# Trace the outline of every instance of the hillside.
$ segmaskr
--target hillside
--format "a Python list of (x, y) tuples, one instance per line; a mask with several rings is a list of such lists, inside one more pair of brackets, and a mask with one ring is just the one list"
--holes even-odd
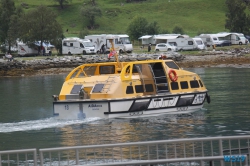
[[(125, 0), (96, 0), (97, 4), (101, 9), (103, 14), (102, 17), (98, 17), (95, 21), (99, 24), (99, 28), (94, 30), (89, 30), (90, 34), (119, 33), (125, 33), (128, 26), (134, 16), (138, 16), (145, 17), (149, 23), (155, 21), (157, 22), (161, 29), (165, 29), (171, 32), (175, 26), (181, 26), (187, 35), (194, 36), (200, 33), (215, 33), (223, 31), (226, 31), (224, 27), (225, 21), (225, 13), (227, 9), (224, 0), (149, 0), (139, 3), (126, 3)], [(28, 6), (26, 11), (31, 9), (41, 4), (48, 6), (58, 14), (57, 20), (60, 22), (64, 30), (66, 36), (78, 36), (79, 32), (86, 27), (86, 20), (81, 16), (79, 10), (84, 1), (80, 0), (72, 0), (72, 2), (62, 10), (58, 7), (60, 6), (52, 0), (15, 0), (16, 5), (27, 4)], [(68, 33), (66, 33), (66, 29), (69, 29)]]

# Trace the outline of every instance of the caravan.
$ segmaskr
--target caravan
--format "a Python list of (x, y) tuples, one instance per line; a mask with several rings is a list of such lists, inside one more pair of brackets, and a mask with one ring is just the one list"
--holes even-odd
[(70, 38), (66, 38), (62, 40), (62, 54), (66, 54), (70, 55), (75, 54), (84, 54), (82, 55), (91, 54), (95, 54), (96, 52), (96, 50), (93, 43), (89, 40), (77, 38), (78, 37), (72, 37)]
[(222, 41), (221, 42), (218, 36), (219, 35), (213, 34), (200, 34), (198, 37), (202, 39), (205, 45), (205, 46), (209, 47), (215, 45), (220, 45)]
[(175, 45), (177, 47), (178, 51), (189, 50), (198, 50), (199, 48), (196, 42), (193, 38), (187, 37), (183, 37), (185, 38), (168, 39), (167, 43), (169, 43), (171, 45)]
[(112, 47), (109, 41), (108, 42), (108, 37), (111, 36), (114, 38), (114, 47), (117, 48), (115, 49), (120, 51), (118, 52), (127, 52), (131, 53), (133, 51), (133, 47), (129, 39), (129, 36), (125, 34), (119, 34), (111, 35), (104, 34), (100, 35), (91, 35), (85, 36), (85, 39), (87, 39), (91, 41), (94, 44), (97, 51), (97, 53), (99, 53), (101, 52), (101, 48), (103, 44), (106, 45), (107, 48), (111, 48)]
[(227, 40), (231, 41), (231, 44), (239, 45), (246, 44), (248, 43), (246, 38), (245, 38), (244, 34), (240, 33), (231, 33), (225, 32), (221, 32), (215, 35), (219, 35), (219, 38), (220, 36), (223, 40)]
[(30, 45), (27, 44), (22, 42), (23, 41), (17, 41), (18, 52), (18, 56), (33, 56), (42, 54), (43, 55), (52, 55), (52, 51), (51, 50), (54, 46), (52, 45), (48, 42), (43, 42), (42, 48), (40, 50), (41, 42), (39, 41), (34, 43)]

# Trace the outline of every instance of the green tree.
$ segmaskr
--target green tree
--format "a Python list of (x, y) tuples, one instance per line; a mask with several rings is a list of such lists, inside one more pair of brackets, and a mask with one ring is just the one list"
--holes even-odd
[(47, 42), (51, 42), (52, 44), (60, 38), (62, 34), (62, 29), (61, 25), (57, 22), (55, 13), (47, 7), (42, 5), (34, 9), (30, 11), (29, 11), (21, 17), (20, 22), (20, 39), (24, 42), (28, 43), (29, 44), (33, 43), (36, 41), (41, 41), (41, 46), (44, 41)]
[(147, 30), (148, 22), (144, 17), (137, 17), (139, 16), (135, 17), (129, 25), (127, 29), (127, 32), (131, 39), (132, 40), (138, 40), (138, 38), (142, 36), (147, 34)]
[(73, 0), (54, 0), (54, 1), (59, 3), (61, 9), (65, 8), (64, 7), (64, 5), (68, 4)]
[(88, 29), (84, 28), (86, 29), (81, 30), (79, 34), (79, 38), (80, 38), (84, 39), (86, 35), (87, 36), (89, 33)]
[(88, 1), (85, 1), (85, 2), (81, 8), (81, 15), (88, 19), (89, 23), (89, 24), (88, 28), (91, 29), (96, 29), (94, 28), (99, 26), (94, 24), (97, 22), (95, 22), (96, 18), (97, 17), (101, 17), (102, 15), (101, 9), (96, 5), (95, 1), (91, 0)]
[(226, 0), (226, 5), (228, 9), (228, 10), (226, 13), (226, 19), (225, 28), (231, 31), (232, 32), (249, 33), (249, 16), (247, 16), (245, 12), (246, 10), (246, 3), (240, 0)]
[(15, 5), (13, 0), (0, 0), (0, 42), (5, 43), (6, 43), (6, 40), (9, 29), (10, 24), (12, 15), (16, 14), (15, 13), (15, 9), (16, 11)]
[(155, 21), (151, 23), (147, 26), (147, 34), (149, 35), (153, 35), (158, 34), (160, 30), (159, 31), (160, 27), (159, 28), (158, 23)]
[(184, 31), (182, 27), (177, 26), (176, 25), (173, 29), (172, 33), (177, 34), (184, 34)]

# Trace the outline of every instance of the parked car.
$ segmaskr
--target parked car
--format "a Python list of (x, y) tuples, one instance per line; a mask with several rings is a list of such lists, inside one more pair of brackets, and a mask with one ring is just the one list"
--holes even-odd
[(171, 45), (167, 43), (160, 43), (155, 46), (155, 51), (177, 51), (177, 47), (173, 45)]
[(231, 46), (232, 45), (231, 41), (227, 40), (224, 40), (222, 41), (218, 44), (215, 45), (221, 47), (226, 46)]

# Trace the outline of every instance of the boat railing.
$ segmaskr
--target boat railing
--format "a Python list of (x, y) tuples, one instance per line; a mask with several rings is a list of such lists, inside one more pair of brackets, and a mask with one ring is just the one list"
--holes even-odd
[[(0, 166), (5, 165), (12, 165), (10, 163), (24, 163), (28, 162), (31, 165), (97, 165), (101, 166), (108, 165), (155, 165), (159, 164), (164, 165), (199, 165), (203, 166), (207, 165), (212, 166), (218, 165), (222, 166), (233, 165), (250, 166), (250, 161), (249, 156), (250, 148), (249, 143), (250, 135), (244, 136), (226, 136), (214, 137), (194, 138), (167, 140), (138, 142), (111, 144), (63, 147), (39, 149), (40, 156), (38, 157), (35, 149), (4, 151), (0, 151)], [(34, 159), (22, 157), (23, 158), (17, 156), (22, 153)], [(33, 154), (27, 155), (29, 151)]]

